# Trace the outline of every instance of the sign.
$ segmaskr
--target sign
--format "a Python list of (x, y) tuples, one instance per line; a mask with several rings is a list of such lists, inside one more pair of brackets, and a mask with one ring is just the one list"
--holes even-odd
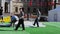
[(0, 19), (0, 23), (3, 21), (5, 23), (9, 23), (11, 21), (11, 17), (9, 16), (5, 16), (7, 17), (3, 17), (3, 19), (4, 20)]

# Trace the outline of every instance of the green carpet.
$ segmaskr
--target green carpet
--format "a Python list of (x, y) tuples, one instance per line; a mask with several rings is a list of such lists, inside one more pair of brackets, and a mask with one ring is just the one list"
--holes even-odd
[(50, 22), (52, 23), (47, 22), (45, 23), (43, 23), (47, 26), (45, 27), (34, 28), (32, 27), (27, 27), (26, 26), (25, 31), (21, 31), (22, 29), (23, 28), (19, 28), (18, 31), (14, 31), (14, 28), (12, 27), (7, 27), (9, 28), (5, 27), (0, 27), (0, 34), (60, 34), (60, 23), (57, 23), (53, 22), (55, 23)]
[(17, 30), (19, 31), (15, 31), (13, 27), (0, 27), (0, 33), (3, 34), (29, 34), (29, 33), (25, 31), (21, 31), (23, 30), (21, 28)]

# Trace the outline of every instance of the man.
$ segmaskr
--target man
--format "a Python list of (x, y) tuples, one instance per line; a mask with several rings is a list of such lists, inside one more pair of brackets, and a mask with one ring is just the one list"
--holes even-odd
[(3, 7), (0, 7), (0, 18), (4, 19), (3, 18), (3, 15), (2, 17), (3, 13)]
[(25, 8), (20, 8), (19, 11), (20, 9), (19, 21), (15, 29), (16, 31), (19, 27), (21, 23), (22, 25), (23, 30), (25, 30), (24, 23), (24, 11), (23, 13), (24, 9)]
[(35, 10), (37, 11), (37, 16), (35, 20), (33, 25), (35, 26), (36, 23), (38, 28), (39, 27), (39, 23), (38, 22), (41, 16), (41, 14), (39, 10), (40, 9)]
[(10, 22), (13, 27), (14, 27), (15, 23), (19, 20), (17, 16), (13, 13), (11, 13), (11, 22)]
[(10, 22), (13, 27), (14, 27), (15, 22), (17, 21), (15, 17), (16, 16), (11, 16), (11, 22)]

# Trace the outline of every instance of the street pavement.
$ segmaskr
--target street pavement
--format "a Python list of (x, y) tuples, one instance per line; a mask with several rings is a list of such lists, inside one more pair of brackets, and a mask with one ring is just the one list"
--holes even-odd
[[(33, 26), (34, 21), (24, 21), (25, 28), (26, 27), (37, 27), (37, 25)], [(46, 25), (45, 25), (41, 22), (39, 22), (39, 27), (46, 27)], [(19, 22), (17, 21), (15, 24), (17, 24)]]

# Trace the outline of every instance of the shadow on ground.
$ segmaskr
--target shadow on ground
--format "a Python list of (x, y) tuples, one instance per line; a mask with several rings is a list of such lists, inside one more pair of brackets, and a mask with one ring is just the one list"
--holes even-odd
[(23, 31), (21, 30), (8, 30), (0, 29), (0, 31)]

